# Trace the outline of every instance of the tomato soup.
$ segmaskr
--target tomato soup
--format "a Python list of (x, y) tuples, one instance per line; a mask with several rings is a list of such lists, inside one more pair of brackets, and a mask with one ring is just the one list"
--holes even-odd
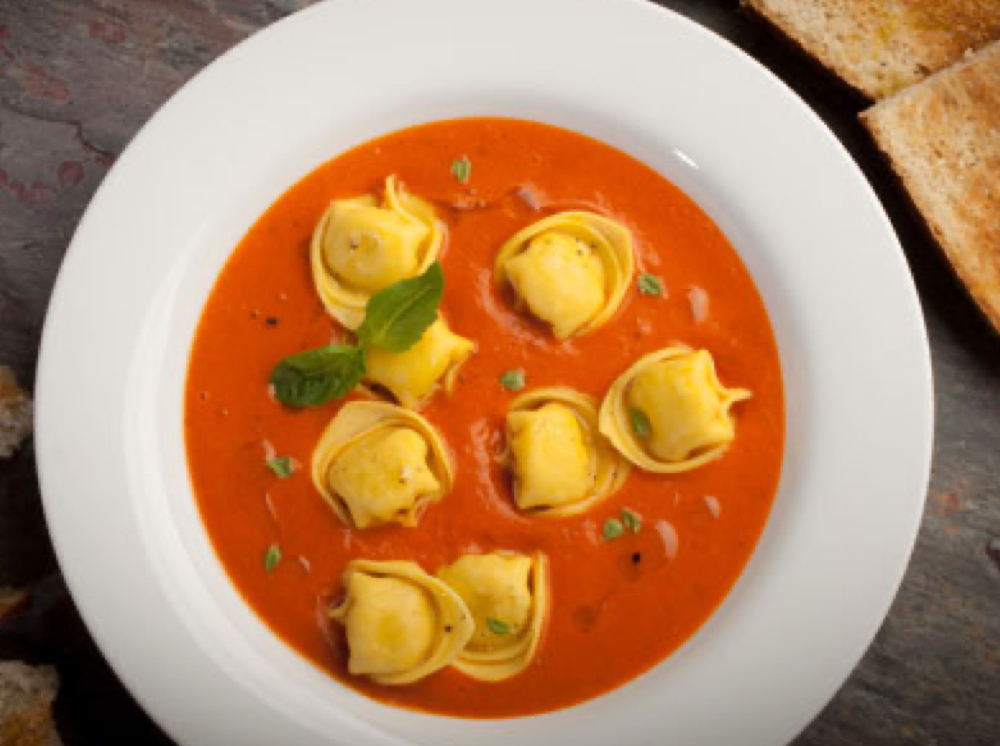
[[(252, 609), (282, 640), (338, 681), (387, 704), (465, 717), (506, 717), (545, 712), (591, 699), (633, 679), (671, 654), (706, 621), (736, 582), (761, 535), (778, 483), (783, 456), (784, 412), (781, 371), (774, 337), (758, 290), (729, 241), (700, 207), (659, 173), (612, 147), (566, 130), (527, 121), (485, 118), (436, 122), (399, 131), (356, 147), (316, 169), (282, 195), (250, 229), (226, 264), (207, 302), (192, 348), (185, 399), (185, 432), (191, 479), (205, 527), (230, 578)], [(310, 273), (309, 246), (314, 227), (332, 200), (378, 193), (389, 174), (432, 205), (448, 231), (440, 257), (446, 283), (440, 310), (454, 332), (476, 342), (476, 352), (461, 366), (451, 393), (438, 392), (420, 413), (438, 429), (455, 459), (455, 484), (449, 495), (426, 510), (415, 527), (349, 528), (331, 510), (309, 478), (313, 448), (347, 397), (312, 408), (291, 409), (276, 401), (268, 382), (273, 367), (287, 355), (352, 337), (323, 308)], [(735, 405), (736, 437), (722, 457), (684, 474), (656, 474), (633, 468), (619, 491), (580, 515), (548, 519), (517, 510), (503, 463), (505, 415), (514, 394), (499, 382), (505, 371), (523, 370), (526, 389), (564, 385), (601, 399), (618, 376), (644, 354), (678, 343), (712, 352), (720, 381), (752, 391), (752, 397)], [(405, 686), (384, 686), (348, 673), (344, 631), (327, 617), (330, 599), (340, 593), (343, 571), (352, 558), (413, 560), (431, 574), (464, 554), (495, 551), (544, 552), (549, 562), (550, 608), (536, 654), (524, 672), (500, 682), (477, 681), (450, 667)], [(660, 278), (663, 292), (640, 292), (634, 279), (615, 317), (595, 332), (561, 341), (513, 305), (493, 279), (494, 257), (510, 235), (547, 215), (566, 209), (595, 211), (627, 226), (634, 236), (637, 270)], [(611, 536), (605, 526), (625, 509), (641, 517), (641, 525)], [(284, 479), (266, 464), (277, 453), (300, 467)], [(456, 176), (453, 165), (461, 159), (469, 170)]]

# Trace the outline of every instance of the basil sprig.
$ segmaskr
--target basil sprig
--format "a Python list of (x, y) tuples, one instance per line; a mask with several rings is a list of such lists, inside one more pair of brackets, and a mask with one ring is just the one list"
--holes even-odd
[(606, 541), (611, 541), (620, 537), (624, 532), (624, 528), (622, 522), (617, 518), (612, 517), (606, 520), (602, 528), (602, 538)]
[(357, 345), (334, 344), (290, 355), (281, 360), (271, 373), (269, 380), (277, 400), (290, 407), (314, 407), (344, 396), (352, 390), (365, 375), (365, 352), (370, 347), (378, 347), (393, 352), (404, 352), (416, 344), (436, 318), (444, 287), (444, 276), (439, 262), (434, 262), (422, 275), (397, 282), (373, 295), (367, 302), (365, 319), (357, 332)]
[(519, 369), (515, 369), (507, 371), (500, 376), (499, 381), (502, 386), (510, 391), (515, 392), (522, 390), (525, 386), (525, 374), (523, 370)]
[(290, 456), (280, 456), (266, 460), (266, 464), (280, 479), (288, 479), (296, 470), (296, 465)]
[(635, 511), (625, 506), (621, 511), (621, 521), (624, 527), (629, 530), (632, 534), (638, 534), (642, 525), (642, 516)]
[(511, 627), (506, 622), (492, 617), (486, 617), (486, 623), (488, 628), (494, 635), (502, 637), (511, 633)]
[(468, 156), (464, 155), (453, 161), (451, 167), (451, 172), (454, 177), (463, 184), (467, 184), (471, 176), (472, 165)]
[(406, 351), (419, 341), (426, 329), (434, 322), (444, 289), (444, 276), (439, 262), (434, 262), (423, 275), (400, 281), (371, 296), (366, 306), (365, 318), (357, 333), (359, 345), (363, 348), (374, 346), (393, 352)]
[(264, 555), (264, 566), (267, 574), (271, 574), (275, 569), (282, 559), (282, 552), (280, 547), (276, 542), (268, 547)]
[(274, 389), (274, 395), (281, 402), (292, 407), (305, 407), (318, 406), (332, 399), (342, 397), (351, 391), (365, 374), (364, 350), (352, 345), (331, 345), (286, 356), (272, 371), (270, 382)]
[(641, 438), (647, 438), (651, 436), (652, 432), (652, 426), (648, 416), (642, 410), (632, 407), (629, 411), (630, 424), (634, 433)]
[(664, 296), (665, 292), (662, 280), (658, 276), (648, 273), (643, 273), (638, 277), (637, 284), (641, 294), (655, 296)]

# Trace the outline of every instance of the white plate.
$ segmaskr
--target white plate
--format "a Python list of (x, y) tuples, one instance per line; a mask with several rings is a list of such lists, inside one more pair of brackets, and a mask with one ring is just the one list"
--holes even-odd
[[(932, 427), (931, 386), (927, 343), (914, 287), (890, 224), (856, 165), (818, 118), (779, 81), (733, 47), (687, 20), (637, 0), (336, 0), (295, 15), (241, 44), (187, 84), (145, 127), (109, 174), (78, 229), (61, 272), (46, 323), (38, 381), (37, 452), (47, 516), (63, 571), (92, 633), (118, 674), (150, 714), (179, 742), (191, 746), (361, 744), (623, 744), (768, 745), (786, 743), (820, 710), (869, 645), (900, 582), (918, 527), (928, 476)], [(182, 438), (182, 391), (190, 340), (207, 294), (227, 256), (256, 217), (296, 179), (352, 145), (410, 124), (465, 115), (505, 115), (546, 121), (595, 136), (651, 164), (693, 196), (725, 230), (754, 276), (773, 320), (786, 377), (788, 444), (781, 488), (761, 544), (733, 593), (694, 639), (647, 675), (587, 704), (543, 716), (502, 721), (459, 720), (386, 708), (339, 685), (273, 637), (242, 601), (215, 559), (189, 490)]]

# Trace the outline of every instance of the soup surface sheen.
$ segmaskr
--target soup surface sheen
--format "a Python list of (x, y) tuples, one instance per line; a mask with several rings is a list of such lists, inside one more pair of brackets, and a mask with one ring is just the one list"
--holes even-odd
[[(469, 119), (419, 125), (363, 144), (321, 166), (285, 192), (248, 232), (228, 262), (206, 305), (192, 348), (185, 400), (186, 441), (192, 482), (207, 532), (232, 581), (262, 620), (289, 645), (340, 681), (385, 703), (439, 713), (476, 717), (505, 717), (550, 711), (597, 696), (634, 678), (673, 652), (703, 624), (734, 584), (761, 535), (777, 487), (783, 454), (784, 408), (779, 358), (760, 294), (733, 248), (711, 219), (684, 193), (650, 168), (610, 146), (562, 129), (519, 120)], [(314, 226), (332, 199), (379, 193), (389, 174), (396, 174), (408, 191), (432, 202), (449, 230), (441, 260), (447, 280), (441, 311), (454, 332), (477, 342), (478, 350), (461, 369), (452, 394), (438, 393), (421, 413), (441, 431), (455, 457), (457, 477), (453, 492), (424, 513), (418, 526), (349, 530), (321, 498), (308, 476), (312, 449), (343, 400), (312, 409), (290, 410), (270, 397), (267, 377), (284, 355), (349, 338), (326, 313), (312, 285), (308, 247)], [(711, 351), (723, 384), (751, 389), (753, 397), (736, 405), (737, 438), (723, 458), (683, 475), (656, 475), (633, 469), (621, 491), (582, 515), (556, 519), (527, 516), (516, 511), (500, 461), (509, 392), (497, 381), (506, 370), (523, 369), (527, 389), (564, 385), (601, 398), (617, 376), (642, 355), (678, 342)], [(409, 686), (385, 687), (346, 673), (347, 649), (340, 628), (325, 621), (326, 603), (339, 591), (341, 573), (352, 558), (414, 560), (431, 573), (465, 553), (505, 549), (548, 554), (553, 604), (537, 655), (524, 673), (499, 683), (478, 682), (449, 667)], [(559, 343), (548, 330), (517, 311), (493, 283), (496, 250), (517, 230), (559, 209), (591, 209), (620, 221), (633, 230), (639, 270), (661, 277), (666, 296), (640, 294), (633, 285), (613, 320), (589, 335)], [(643, 517), (639, 532), (604, 541), (601, 527), (626, 507)], [(271, 455), (291, 456), (300, 468), (282, 480), (265, 463)], [(472, 166), (468, 184), (457, 180), (451, 165), (465, 155)], [(283, 556), (270, 573), (265, 568), (265, 553), (276, 544)]]

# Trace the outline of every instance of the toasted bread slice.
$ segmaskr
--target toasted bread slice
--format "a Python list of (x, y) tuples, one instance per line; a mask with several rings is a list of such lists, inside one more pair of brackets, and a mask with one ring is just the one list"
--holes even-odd
[(11, 369), (0, 365), (0, 458), (10, 457), (32, 430), (32, 402), (20, 388)]
[(52, 717), (52, 704), (58, 690), (59, 680), (55, 670), (47, 666), (31, 666), (15, 661), (0, 662), (0, 744), (7, 746), (56, 746), (60, 743)]
[(962, 59), (966, 54), (1000, 38), (1000, 0), (743, 0), (745, 4), (767, 19), (845, 81), (874, 100), (886, 97)]
[(862, 119), (886, 155), (958, 274), (996, 329), (1000, 332), (1000, 42), (996, 42), (968, 59), (878, 104), (862, 114)]

